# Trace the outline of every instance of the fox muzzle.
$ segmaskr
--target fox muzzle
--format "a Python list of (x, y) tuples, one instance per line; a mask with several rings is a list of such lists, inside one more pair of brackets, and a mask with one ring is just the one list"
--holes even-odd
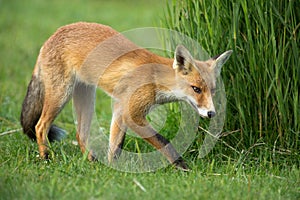
[(210, 118), (212, 118), (217, 114), (213, 111), (208, 111), (207, 116)]

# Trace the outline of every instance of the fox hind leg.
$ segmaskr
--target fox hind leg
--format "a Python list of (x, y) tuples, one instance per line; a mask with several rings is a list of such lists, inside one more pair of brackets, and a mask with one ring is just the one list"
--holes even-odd
[(52, 124), (56, 117), (60, 112), (68, 101), (69, 100), (72, 93), (73, 84), (71, 79), (67, 84), (61, 83), (59, 86), (56, 81), (56, 83), (49, 84), (49, 82), (45, 81), (45, 89), (44, 93), (45, 93), (42, 112), (37, 124), (35, 127), (37, 143), (38, 143), (39, 149), (40, 157), (46, 159), (48, 158), (48, 151), (49, 143), (48, 134), (51, 127), (53, 127)]
[[(96, 87), (91, 85), (87, 85), (87, 84), (81, 82), (77, 82), (74, 89), (73, 96), (73, 101), (77, 118), (77, 130), (76, 137), (79, 145), (82, 152), (85, 153), (87, 149), (87, 145), (89, 138), (90, 130), (92, 119), (94, 113), (95, 99), (95, 95)], [(91, 149), (88, 154), (88, 159), (92, 161), (97, 159), (96, 158), (96, 157), (92, 151)]]

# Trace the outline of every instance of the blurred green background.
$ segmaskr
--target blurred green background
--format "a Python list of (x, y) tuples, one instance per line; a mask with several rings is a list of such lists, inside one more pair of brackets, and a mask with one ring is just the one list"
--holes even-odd
[[(111, 1), (83, 1), (79, 0), (69, 1), (64, 1), (56, 0), (47, 2), (38, 0), (17, 1), (1, 0), (0, 3), (0, 67), (0, 102), (1, 106), (0, 111), (0, 132), (19, 127), (19, 119), (21, 104), (26, 92), (27, 85), (29, 82), (34, 65), (40, 48), (47, 39), (61, 26), (79, 21), (95, 22), (108, 25), (119, 31), (124, 31), (134, 28), (151, 26), (155, 25), (155, 18), (159, 23), (159, 17), (163, 15), (163, 8), (166, 3), (159, 1), (151, 1), (151, 3), (145, 0), (139, 1), (128, 1), (130, 0), (119, 1), (115, 0)], [(110, 113), (110, 106), (104, 106), (100, 108), (106, 112)], [(110, 100), (108, 103), (104, 102), (105, 105), (110, 104)], [(99, 92), (100, 96), (104, 93)]]

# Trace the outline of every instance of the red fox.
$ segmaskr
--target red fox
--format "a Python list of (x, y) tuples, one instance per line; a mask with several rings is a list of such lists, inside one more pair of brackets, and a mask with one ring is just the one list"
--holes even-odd
[[(153, 105), (182, 100), (188, 102), (200, 116), (211, 118), (216, 114), (212, 98), (216, 87), (216, 79), (219, 75), (222, 66), (232, 54), (231, 50), (206, 61), (195, 60), (187, 49), (181, 45), (176, 47), (174, 59), (159, 56), (145, 49), (139, 47), (119, 33), (108, 26), (92, 23), (79, 22), (61, 27), (46, 41), (40, 50), (24, 102), (22, 106), (21, 121), (23, 132), (33, 139), (37, 141), (40, 157), (47, 160), (49, 142), (61, 139), (65, 131), (51, 124), (72, 96), (78, 121), (76, 137), (82, 152), (86, 152), (86, 147), (89, 137), (90, 127), (94, 110), (96, 86), (100, 88), (114, 99), (113, 114), (110, 130), (108, 157), (109, 162), (113, 162), (120, 155), (127, 128), (131, 129), (157, 149), (167, 158), (169, 162), (182, 169), (188, 169), (187, 165), (169, 141), (154, 130), (146, 120), (146, 116)], [(88, 153), (89, 160), (96, 160), (95, 154), (91, 148)]]

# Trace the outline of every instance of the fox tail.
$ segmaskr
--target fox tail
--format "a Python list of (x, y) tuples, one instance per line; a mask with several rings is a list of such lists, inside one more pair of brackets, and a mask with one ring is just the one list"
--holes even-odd
[[(44, 85), (42, 81), (38, 76), (34, 75), (33, 75), (31, 80), (28, 86), (27, 93), (22, 105), (21, 118), (21, 123), (23, 130), (23, 131), (27, 136), (33, 140), (37, 140), (36, 139), (35, 127), (39, 120), (42, 112), (44, 101)], [(48, 135), (48, 139), (50, 142), (57, 141), (61, 140), (66, 134), (66, 132), (62, 129), (54, 125), (51, 125)]]

